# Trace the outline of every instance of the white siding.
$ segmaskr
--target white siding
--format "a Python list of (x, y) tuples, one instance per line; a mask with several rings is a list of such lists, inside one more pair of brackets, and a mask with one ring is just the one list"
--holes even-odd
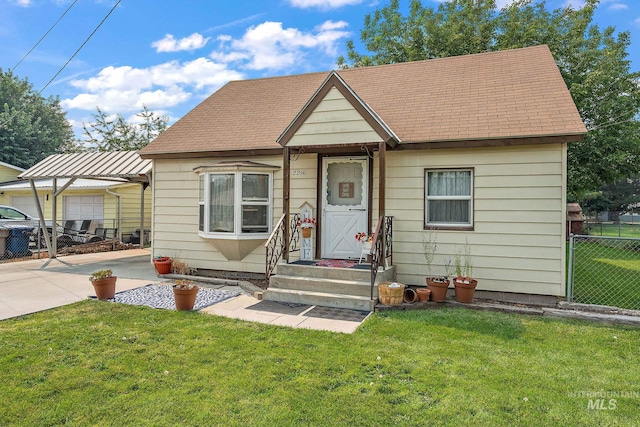
[[(566, 146), (558, 144), (532, 146), (387, 152), (386, 214), (393, 216), (393, 260), (397, 268), (399, 281), (411, 285), (423, 284), (427, 275), (421, 240), (424, 217), (424, 170), (434, 168), (474, 168), (474, 231), (456, 231), (440, 230), (437, 235), (437, 252), (431, 274), (443, 274), (444, 259), (453, 257), (457, 247), (469, 241), (479, 290), (501, 291), (561, 296), (565, 294), (565, 212)], [(198, 236), (198, 174), (192, 170), (198, 166), (213, 164), (220, 160), (208, 159), (188, 160), (154, 160), (153, 254), (181, 258), (192, 267), (264, 273), (265, 253), (262, 243), (241, 261), (227, 261), (209, 240)], [(316, 218), (318, 214), (316, 183), (318, 161), (315, 153), (291, 156), (291, 212), (296, 213), (304, 202), (312, 204)], [(282, 169), (274, 172), (274, 198), (273, 219), (276, 223), (282, 212)], [(374, 165), (372, 219), (375, 228), (378, 215), (379, 167), (376, 159)], [(283, 166), (280, 155), (251, 159), (261, 163)]]
[[(443, 261), (454, 256), (456, 248), (468, 241), (473, 258), (474, 276), (479, 281), (478, 290), (485, 290), (554, 295), (565, 295), (565, 207), (566, 151), (563, 145), (528, 146), (475, 149), (387, 152), (386, 214), (393, 216), (394, 231), (393, 236), (394, 263), (398, 270), (398, 281), (409, 284), (423, 284), (427, 275), (421, 239), (424, 217), (424, 170), (432, 168), (474, 168), (474, 231), (455, 231), (441, 230), (437, 232), (437, 251), (431, 274), (444, 275)], [(373, 210), (377, 210), (378, 182), (376, 178)]]
[[(221, 161), (220, 159), (201, 159), (169, 160), (154, 160), (153, 184), (152, 184), (154, 203), (152, 218), (152, 243), (154, 256), (169, 256), (184, 261), (190, 266), (196, 268), (265, 273), (265, 251), (262, 243), (242, 260), (229, 261), (215, 248), (211, 240), (198, 236), (198, 173), (194, 171), (195, 167), (212, 165)], [(274, 224), (279, 218), (282, 211), (282, 170), (278, 169), (274, 174)], [(250, 159), (257, 162), (282, 167), (282, 159), (279, 155)], [(224, 158), (225, 161), (243, 161), (247, 158)]]
[(327, 94), (289, 141), (287, 146), (292, 147), (311, 145), (323, 145), (368, 142), (380, 142), (381, 138), (358, 112), (342, 95), (334, 86)]

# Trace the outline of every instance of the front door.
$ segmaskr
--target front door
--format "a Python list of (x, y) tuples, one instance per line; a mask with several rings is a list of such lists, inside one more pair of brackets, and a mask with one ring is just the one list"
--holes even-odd
[(322, 243), (321, 256), (325, 258), (342, 259), (359, 258), (361, 251), (361, 246), (355, 238), (355, 234), (359, 232), (368, 232), (368, 157), (328, 157), (322, 160)]

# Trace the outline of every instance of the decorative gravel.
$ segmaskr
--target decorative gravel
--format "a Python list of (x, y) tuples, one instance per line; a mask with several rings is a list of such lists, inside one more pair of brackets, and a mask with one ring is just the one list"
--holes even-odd
[[(133, 305), (141, 305), (156, 308), (170, 309), (175, 310), (175, 304), (172, 285), (165, 285), (152, 284), (141, 287), (116, 293), (114, 299), (110, 301)], [(198, 310), (235, 296), (239, 295), (240, 291), (232, 291), (222, 290), (200, 287), (196, 299), (194, 306), (194, 310)]]

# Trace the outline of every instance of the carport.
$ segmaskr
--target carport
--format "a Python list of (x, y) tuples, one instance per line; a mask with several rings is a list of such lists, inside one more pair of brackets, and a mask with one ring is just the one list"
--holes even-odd
[[(142, 160), (137, 151), (118, 151), (114, 152), (82, 153), (51, 155), (19, 175), (18, 179), (29, 180), (38, 212), (40, 227), (44, 234), (50, 258), (56, 258), (57, 251), (57, 197), (78, 178), (91, 179), (112, 180), (120, 182), (126, 181), (140, 184), (140, 230), (141, 234), (140, 247), (144, 246), (144, 192), (150, 182), (149, 178), (152, 168), (152, 160)], [(42, 207), (36, 186), (35, 181), (42, 179), (51, 179), (53, 184), (52, 193), (52, 221), (54, 225), (50, 237), (46, 226)], [(57, 189), (57, 181), (60, 177), (70, 179), (62, 186)]]

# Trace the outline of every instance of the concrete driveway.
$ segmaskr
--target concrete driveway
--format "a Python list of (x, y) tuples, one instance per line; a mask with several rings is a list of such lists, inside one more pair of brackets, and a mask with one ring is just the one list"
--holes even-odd
[(152, 283), (159, 283), (167, 280), (158, 277), (151, 261), (150, 251), (146, 249), (133, 249), (131, 250), (67, 256), (54, 259), (33, 260), (0, 264), (0, 320), (61, 306), (86, 299), (89, 296), (96, 296), (88, 277), (92, 272), (102, 269), (111, 269), (118, 278), (116, 291), (131, 289)]

